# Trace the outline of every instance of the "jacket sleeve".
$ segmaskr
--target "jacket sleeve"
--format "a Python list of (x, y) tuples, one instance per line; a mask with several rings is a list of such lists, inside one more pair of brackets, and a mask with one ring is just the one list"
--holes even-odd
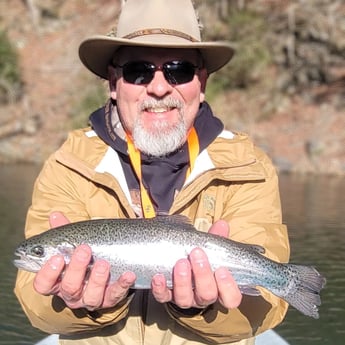
[[(266, 177), (264, 180), (243, 182), (239, 181), (234, 183), (222, 190), (224, 206), (220, 218), (227, 220), (230, 225), (230, 237), (236, 241), (260, 245), (265, 248), (265, 256), (280, 262), (287, 262), (289, 258), (289, 243), (286, 226), (282, 224), (281, 208), (277, 174), (275, 169), (266, 155), (260, 151), (257, 151), (258, 159), (264, 169)], [(283, 320), (288, 307), (287, 303), (264, 289), (260, 288), (261, 296), (256, 297), (244, 295), (240, 306), (236, 309), (229, 310), (216, 303), (195, 315), (187, 315), (170, 305), (167, 306), (168, 311), (173, 318), (184, 327), (213, 343), (233, 342), (252, 337), (268, 329), (273, 328)]]
[[(32, 202), (27, 215), (25, 231), (25, 236), (30, 237), (49, 229), (49, 214), (53, 211), (61, 211), (72, 222), (90, 218), (85, 205), (85, 194), (89, 188), (89, 181), (78, 174), (59, 163), (52, 157), (45, 164), (35, 183)], [(126, 316), (130, 299), (128, 298), (119, 305), (111, 309), (97, 312), (97, 317), (85, 309), (70, 310), (59, 297), (45, 296), (38, 294), (33, 287), (34, 274), (19, 270), (16, 282), (15, 293), (22, 307), (33, 326), (38, 328), (48, 333), (70, 334), (86, 330), (90, 331), (98, 329), (120, 320)]]

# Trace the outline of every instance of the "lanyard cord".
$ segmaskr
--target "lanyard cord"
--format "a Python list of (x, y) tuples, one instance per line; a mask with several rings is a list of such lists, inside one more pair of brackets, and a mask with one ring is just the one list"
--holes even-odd
[[(144, 218), (153, 218), (156, 214), (149, 195), (146, 189), (143, 184), (142, 180), (141, 157), (139, 150), (136, 149), (133, 142), (131, 138), (127, 135), (128, 152), (134, 170), (136, 174), (139, 181), (140, 187), (141, 201), (143, 214)], [(194, 166), (195, 161), (199, 153), (199, 142), (198, 137), (196, 131), (194, 127), (192, 127), (189, 133), (187, 141), (188, 144), (189, 160), (190, 163), (187, 171), (186, 178), (187, 179), (191, 172)]]

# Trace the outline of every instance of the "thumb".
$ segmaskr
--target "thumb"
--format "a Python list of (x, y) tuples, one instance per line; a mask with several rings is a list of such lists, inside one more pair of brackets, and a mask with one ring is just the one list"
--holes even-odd
[(70, 221), (65, 217), (63, 213), (58, 211), (55, 211), (51, 213), (49, 217), (49, 221), (51, 228), (53, 228), (64, 225), (70, 223)]
[(208, 232), (219, 236), (227, 237), (229, 236), (229, 232), (230, 230), (229, 225), (226, 221), (222, 220), (218, 220), (212, 225)]

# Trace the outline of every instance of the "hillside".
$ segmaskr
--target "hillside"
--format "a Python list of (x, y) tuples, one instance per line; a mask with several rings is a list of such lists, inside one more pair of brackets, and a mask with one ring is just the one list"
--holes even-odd
[[(269, 31), (264, 33), (265, 42), (269, 42), (273, 58), (265, 65), (252, 71), (247, 80), (247, 85), (239, 85), (224, 92), (225, 88), (210, 94), (210, 101), (217, 113), (230, 129), (249, 133), (258, 145), (267, 151), (281, 171), (289, 171), (345, 174), (345, 6), (342, 1), (313, 0), (308, 7), (304, 1), (258, 1), (231, 1), (238, 6), (247, 6), (249, 10), (259, 14), (268, 23)], [(18, 51), (23, 86), (20, 93), (0, 107), (0, 162), (42, 162), (65, 138), (70, 128), (87, 123), (86, 109), (87, 103), (102, 105), (103, 98), (99, 90), (106, 89), (106, 83), (91, 75), (80, 63), (77, 52), (80, 41), (89, 35), (109, 32), (115, 25), (114, 19), (119, 9), (119, 1), (63, 0), (10, 0), (1, 0), (0, 5), (0, 28), (5, 30)], [(204, 24), (207, 35), (212, 36), (212, 28), (216, 36), (227, 36), (223, 17), (229, 14), (229, 1), (220, 1), (212, 3), (214, 11), (209, 11), (209, 2), (198, 1), (200, 16)], [(214, 21), (220, 19), (223, 25), (216, 26)]]

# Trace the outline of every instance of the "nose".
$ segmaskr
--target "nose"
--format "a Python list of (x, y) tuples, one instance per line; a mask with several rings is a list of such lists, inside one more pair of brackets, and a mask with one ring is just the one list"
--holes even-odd
[(164, 76), (163, 71), (157, 70), (154, 75), (154, 77), (151, 82), (147, 85), (147, 91), (148, 93), (157, 97), (162, 97), (166, 95), (171, 93), (173, 89), (172, 85), (168, 83)]

